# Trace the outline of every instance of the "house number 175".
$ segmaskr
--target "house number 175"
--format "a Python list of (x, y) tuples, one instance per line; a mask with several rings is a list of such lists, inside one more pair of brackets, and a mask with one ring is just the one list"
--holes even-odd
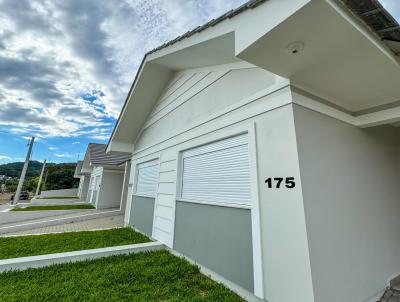
[(281, 186), (283, 183), (285, 187), (288, 188), (292, 189), (293, 188), (296, 186), (295, 179), (294, 177), (277, 177), (273, 178), (267, 178), (265, 181), (266, 185), (267, 183), (268, 188), (281, 188)]

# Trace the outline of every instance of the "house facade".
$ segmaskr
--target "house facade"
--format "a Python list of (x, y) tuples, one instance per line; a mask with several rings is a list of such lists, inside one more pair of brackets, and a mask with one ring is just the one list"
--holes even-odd
[(366, 12), (374, 10), (391, 26), (392, 18), (376, 1), (344, 1), (271, 0), (253, 1), (147, 54), (142, 63), (107, 147), (109, 152), (127, 152), (131, 154), (131, 169), (126, 204), (125, 223), (162, 242), (174, 252), (196, 262), (204, 271), (249, 299), (259, 299), (271, 302), (307, 301), (375, 301), (392, 279), (400, 274), (400, 219), (400, 127), (400, 60), (396, 54), (400, 42), (381, 40), (375, 23), (365, 20)]
[(88, 192), (90, 179), (90, 174), (89, 172), (85, 173), (81, 172), (83, 161), (78, 161), (76, 167), (74, 174), (74, 178), (78, 178), (80, 179), (77, 196), (82, 200), (86, 200)]
[(107, 145), (90, 143), (88, 146), (82, 165), (81, 171), (85, 173), (90, 173), (86, 201), (93, 204), (97, 209), (118, 208), (122, 210), (125, 210), (127, 192), (130, 169), (130, 159), (131, 155), (127, 153), (115, 152), (106, 154), (105, 150)]

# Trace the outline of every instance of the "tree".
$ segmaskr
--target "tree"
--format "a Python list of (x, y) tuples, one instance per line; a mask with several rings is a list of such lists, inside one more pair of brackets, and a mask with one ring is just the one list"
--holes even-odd
[[(61, 164), (47, 163), (45, 174), (42, 184), (42, 190), (52, 190), (74, 188), (79, 187), (79, 179), (73, 178), (76, 165), (76, 163), (59, 163)], [(7, 192), (15, 192), (18, 182), (18, 178), (22, 170), (23, 162), (16, 162), (7, 164), (0, 165), (0, 175), (5, 175), (8, 177), (12, 177), (14, 178), (6, 181)], [(23, 188), (26, 191), (35, 192), (38, 183), (41, 170), (43, 164), (37, 161), (30, 161), (26, 178)]]
[(43, 185), (42, 190), (53, 190), (73, 188), (77, 188), (79, 185), (79, 179), (73, 178), (74, 172), (76, 167), (76, 163), (63, 163), (61, 164), (52, 164), (47, 166), (46, 171), (47, 175), (45, 184)]
[(10, 179), (5, 182), (6, 186), (7, 193), (8, 192), (15, 192), (18, 184), (18, 179)]
[(35, 177), (27, 179), (24, 183), (23, 189), (24, 191), (35, 192), (39, 181), (39, 177)]
[[(24, 162), (13, 162), (13, 163), (1, 164), (0, 167), (0, 175), (5, 175), (9, 177), (20, 177), (20, 176)], [(37, 161), (30, 161), (29, 163), (27, 172), (26, 177), (35, 177), (40, 175), (41, 169), (43, 164), (41, 162)]]

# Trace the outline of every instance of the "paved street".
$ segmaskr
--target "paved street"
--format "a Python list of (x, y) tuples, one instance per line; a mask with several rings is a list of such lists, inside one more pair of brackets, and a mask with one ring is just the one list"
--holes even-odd
[(18, 223), (25, 223), (31, 221), (40, 219), (53, 218), (64, 216), (72, 214), (93, 213), (99, 212), (96, 210), (54, 210), (52, 211), (38, 211), (16, 212), (0, 212), (0, 228), (5, 225), (13, 224)]
[(30, 204), (33, 205), (55, 205), (74, 204), (79, 204), (86, 203), (86, 201), (84, 200), (77, 199), (73, 198), (57, 199), (53, 199), (47, 198), (45, 199), (33, 198)]
[(100, 229), (120, 227), (123, 226), (123, 213), (118, 209), (107, 209), (101, 210), (93, 209), (71, 210), (54, 210), (38, 211), (2, 212), (6, 206), (2, 205), (0, 209), (0, 235), (5, 236), (12, 234), (32, 234), (58, 232)]
[(55, 225), (46, 227), (36, 228), (29, 230), (22, 231), (9, 233), (4, 235), (0, 235), (0, 237), (11, 236), (15, 236), (39, 234), (44, 234), (66, 232), (85, 231), (114, 228), (123, 227), (124, 224), (123, 219), (123, 215), (114, 216), (101, 218), (97, 219), (92, 219), (84, 221), (73, 222), (65, 224)]

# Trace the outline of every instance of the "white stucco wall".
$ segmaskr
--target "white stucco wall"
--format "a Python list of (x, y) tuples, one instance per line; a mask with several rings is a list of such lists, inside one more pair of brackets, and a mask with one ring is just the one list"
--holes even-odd
[(363, 301), (384, 289), (389, 279), (400, 274), (400, 218), (400, 129), (389, 126), (365, 129), (360, 129), (335, 119), (295, 105), (294, 111), (306, 216), (307, 220), (307, 229), (311, 258), (311, 265), (315, 294), (315, 302), (353, 301)]
[[(314, 301), (306, 229), (299, 165), (296, 142), (295, 128), (293, 116), (292, 105), (288, 105), (267, 113), (256, 120), (257, 138), (257, 153), (260, 202), (264, 260), (264, 280), (267, 300), (271, 302), (290, 301)], [(288, 189), (283, 186), (279, 189), (275, 188), (268, 188), (264, 181), (269, 177), (294, 177), (296, 184), (295, 189)], [(290, 283), (290, 289), (284, 290)]]
[(69, 197), (69, 196), (73, 197), (77, 196), (78, 190), (78, 188), (73, 188), (69, 189), (52, 190), (42, 191), (41, 192), (40, 197), (62, 197)]
[(97, 209), (116, 208), (120, 208), (122, 190), (124, 177), (124, 171), (108, 170), (104, 169), (102, 175), (99, 194), (98, 200), (96, 206)]
[(88, 191), (90, 179), (90, 178), (89, 174), (88, 176), (82, 175), (80, 178), (80, 182), (78, 190), (78, 194), (76, 195), (82, 199), (86, 199)]
[[(94, 167), (91, 172), (87, 196), (86, 201), (91, 203), (96, 206), (95, 198), (94, 194), (96, 183), (96, 177), (100, 177), (100, 183), (103, 172), (103, 167)], [(98, 186), (97, 184), (97, 188), (98, 190)]]
[(123, 184), (122, 191), (120, 205), (120, 209), (124, 212), (125, 212), (127, 199), (129, 192), (130, 175), (131, 167), (131, 163), (132, 162), (128, 161), (125, 163), (124, 174)]
[[(134, 144), (131, 182), (133, 183), (135, 164), (159, 158), (159, 184), (156, 199), (153, 232), (154, 237), (171, 246), (173, 241), (176, 197), (179, 195), (177, 183), (179, 179), (179, 152), (183, 150), (247, 131), (255, 128), (255, 141), (251, 142), (258, 163), (252, 173), (256, 178), (259, 194), (261, 225), (255, 232), (261, 233), (261, 259), (255, 258), (255, 272), (263, 271), (263, 277), (255, 276), (255, 283), (262, 282), (265, 298), (271, 302), (313, 301), (313, 294), (300, 180), (290, 91), (287, 81), (257, 68), (243, 68), (239, 70), (228, 70), (235, 67), (230, 66), (225, 68), (215, 67), (200, 70), (207, 76), (201, 78), (198, 71), (186, 71), (176, 76), (149, 118), (139, 138)], [(275, 176), (294, 176), (299, 181), (296, 189), (276, 191), (265, 189), (264, 178)], [(130, 209), (131, 195), (126, 209)], [(290, 284), (290, 290), (286, 287)], [(253, 243), (256, 250), (257, 245)]]

